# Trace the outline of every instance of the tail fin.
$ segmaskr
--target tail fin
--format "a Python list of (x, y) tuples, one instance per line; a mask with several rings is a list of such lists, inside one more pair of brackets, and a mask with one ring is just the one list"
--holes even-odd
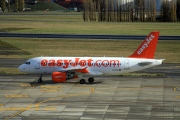
[(141, 44), (134, 53), (130, 56), (128, 57), (133, 58), (144, 58), (153, 59), (154, 57), (155, 52), (158, 39), (159, 35), (159, 32), (151, 32), (147, 37)]

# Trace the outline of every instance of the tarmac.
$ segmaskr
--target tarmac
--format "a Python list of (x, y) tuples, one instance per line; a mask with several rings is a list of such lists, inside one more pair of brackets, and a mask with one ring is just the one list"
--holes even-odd
[(68, 81), (64, 83), (54, 83), (50, 80), (50, 76), (43, 77), (43, 84), (38, 84), (35, 76), (0, 76), (0, 119), (8, 120), (9, 119), (17, 120), (22, 119), (26, 120), (30, 119), (37, 120), (43, 119), (48, 120), (52, 119), (55, 120), (87, 120), (85, 119), (103, 120), (136, 119), (138, 120), (143, 119), (154, 120), (158, 119), (179, 120), (180, 118), (180, 76), (172, 77), (105, 77), (97, 77), (95, 83), (91, 84), (88, 83), (84, 85), (79, 84), (77, 81)]
[(180, 64), (162, 64), (164, 65), (149, 69), (140, 72), (147, 72), (164, 73), (164, 76), (128, 77), (106, 76), (95, 77), (95, 82), (91, 84), (89, 83), (83, 85), (78, 82), (79, 81), (73, 80), (62, 83), (53, 83), (51, 80), (51, 76), (43, 76), (43, 83), (37, 83), (38, 76), (34, 75), (0, 75), (0, 119), (7, 120), (53, 120), (122, 120), (167, 120), (180, 120)]

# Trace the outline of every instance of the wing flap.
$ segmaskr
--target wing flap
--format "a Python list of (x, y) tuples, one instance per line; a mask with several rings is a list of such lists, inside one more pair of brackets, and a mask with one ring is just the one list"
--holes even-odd
[(83, 67), (76, 67), (74, 68), (65, 68), (67, 69), (62, 68), (58, 68), (57, 71), (63, 72), (70, 71), (77, 71), (86, 70), (87, 67), (81, 68)]
[(92, 75), (103, 75), (103, 73), (98, 71), (89, 71), (89, 74)]

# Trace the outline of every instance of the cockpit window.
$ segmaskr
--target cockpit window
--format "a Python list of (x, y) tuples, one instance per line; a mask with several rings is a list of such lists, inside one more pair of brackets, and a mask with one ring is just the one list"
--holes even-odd
[(30, 62), (29, 62), (24, 63), (30, 65)]

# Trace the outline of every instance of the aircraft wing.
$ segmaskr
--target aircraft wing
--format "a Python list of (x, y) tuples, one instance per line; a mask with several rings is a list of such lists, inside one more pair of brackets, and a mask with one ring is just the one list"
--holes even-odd
[(69, 68), (65, 69), (63, 68), (57, 69), (57, 71), (64, 72), (69, 72), (82, 73), (87, 73), (91, 75), (103, 75), (103, 73), (98, 71), (90, 70), (87, 69), (87, 67), (76, 67), (74, 68)]
[(92, 75), (103, 75), (103, 73), (98, 71), (91, 71), (90, 69), (89, 74)]

